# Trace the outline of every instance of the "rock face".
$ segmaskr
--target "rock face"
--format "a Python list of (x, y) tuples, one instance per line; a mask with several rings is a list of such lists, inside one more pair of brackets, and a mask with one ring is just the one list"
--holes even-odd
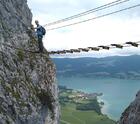
[(0, 124), (58, 124), (59, 118), (59, 111), (58, 94), (57, 85), (55, 81), (55, 67), (48, 54), (46, 50), (44, 54), (38, 53), (33, 52), (38, 50), (38, 46), (37, 41), (32, 32), (26, 29), (31, 25), (32, 17), (30, 10), (27, 5), (27, 0), (0, 0)]
[(140, 91), (139, 91), (136, 96), (136, 98), (124, 112), (121, 117), (119, 124), (140, 124)]

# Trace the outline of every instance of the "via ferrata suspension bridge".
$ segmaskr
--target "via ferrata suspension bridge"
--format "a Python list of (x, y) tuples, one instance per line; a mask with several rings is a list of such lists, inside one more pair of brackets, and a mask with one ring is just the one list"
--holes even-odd
[[(81, 21), (74, 22), (69, 24), (61, 25), (63, 26), (58, 26), (51, 28), (49, 28), (48, 27), (56, 25), (60, 24), (64, 24), (62, 23), (73, 20), (86, 15), (93, 13), (110, 8), (114, 6), (116, 6), (127, 2), (132, 0), (118, 0), (111, 2), (95, 8), (89, 10), (72, 16), (62, 19), (46, 24), (43, 26), (48, 28), (47, 30), (48, 31), (50, 31), (58, 29), (75, 25), (83, 23), (90, 21), (94, 21), (94, 20), (108, 16), (125, 11), (135, 8), (140, 7), (140, 3), (135, 5), (124, 8), (114, 11), (107, 13), (91, 18), (86, 19)], [(65, 54), (70, 53), (70, 54), (74, 53), (87, 52), (92, 51), (109, 50), (117, 48), (119, 49), (123, 49), (125, 47), (138, 47), (140, 45), (140, 41), (130, 41), (120, 44), (116, 44), (116, 43), (108, 45), (101, 45), (94, 47), (92, 46), (84, 48), (71, 49), (63, 50), (49, 51), (47, 52), (51, 55), (58, 54)], [(26, 31), (30, 29), (27, 28), (29, 27), (24, 24), (24, 21), (19, 18), (15, 12), (15, 17), (22, 23), (26, 30)], [(16, 49), (21, 49), (7, 44), (3, 43), (3, 45), (7, 45), (5, 46), (10, 47)], [(33, 52), (29, 50), (27, 50), (22, 50), (28, 52)], [(0, 32), (2, 32), (1, 30)]]

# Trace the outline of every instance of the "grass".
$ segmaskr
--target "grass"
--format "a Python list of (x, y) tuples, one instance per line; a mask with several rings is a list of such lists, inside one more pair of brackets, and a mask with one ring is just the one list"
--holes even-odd
[(115, 122), (114, 121), (109, 119), (107, 116), (103, 115), (99, 115), (94, 111), (79, 111), (75, 109), (75, 105), (71, 103), (72, 104), (68, 103), (66, 106), (62, 106), (61, 109), (62, 114), (61, 117), (61, 124), (115, 124)]
[(76, 101), (81, 104), (87, 104), (89, 103), (94, 104), (98, 104), (100, 103), (92, 102), (92, 103), (90, 102), (94, 99), (81, 99), (75, 98), (69, 99), (70, 96), (76, 96), (80, 94), (79, 92), (72, 92), (72, 90), (69, 90), (65, 88), (64, 89), (60, 89), (60, 91), (61, 91), (59, 95), (60, 95), (60, 99), (61, 103), (65, 103), (61, 105), (61, 119), (60, 124), (116, 124), (115, 121), (114, 121), (110, 119), (105, 115), (101, 114), (98, 114), (98, 113), (93, 110), (95, 109), (89, 110), (87, 109), (83, 111), (81, 109), (77, 110), (76, 107), (77, 109), (77, 103), (74, 101)]

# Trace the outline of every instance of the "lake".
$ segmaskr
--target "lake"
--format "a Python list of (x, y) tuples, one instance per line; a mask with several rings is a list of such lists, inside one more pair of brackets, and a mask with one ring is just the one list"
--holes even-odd
[(92, 92), (103, 93), (103, 96), (99, 97), (99, 100), (104, 102), (105, 104), (102, 110), (103, 113), (108, 115), (111, 118), (115, 120), (119, 120), (121, 114), (125, 109), (134, 99), (136, 94), (140, 88), (140, 80), (131, 80), (125, 79), (107, 78), (97, 79), (93, 78), (89, 78), (73, 77), (59, 77), (57, 78), (59, 86), (60, 85), (66, 86), (69, 88), (75, 89), (78, 90), (83, 90), (81, 91), (92, 93)]

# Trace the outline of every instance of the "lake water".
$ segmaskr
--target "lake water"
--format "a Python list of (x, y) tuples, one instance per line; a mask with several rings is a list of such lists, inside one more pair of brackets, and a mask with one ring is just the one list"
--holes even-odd
[(99, 100), (104, 101), (105, 104), (102, 110), (103, 113), (108, 115), (111, 118), (117, 120), (120, 118), (121, 114), (128, 105), (133, 101), (138, 90), (140, 90), (140, 80), (131, 80), (111, 78), (94, 79), (89, 78), (73, 77), (57, 77), (59, 85), (68, 86), (66, 87), (78, 90), (82, 90), (82, 91), (91, 93), (92, 92), (103, 93), (103, 96), (99, 97)]

